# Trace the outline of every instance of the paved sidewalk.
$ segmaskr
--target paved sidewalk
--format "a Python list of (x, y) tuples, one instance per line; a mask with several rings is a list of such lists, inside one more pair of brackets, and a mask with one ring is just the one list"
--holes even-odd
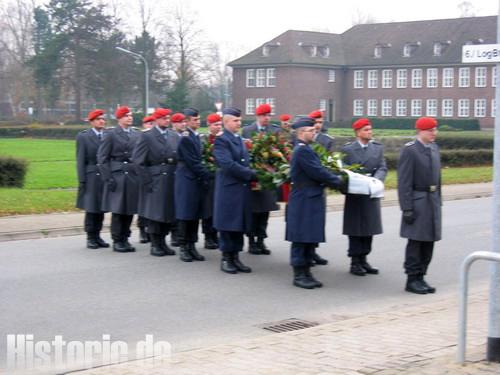
[[(388, 311), (321, 325), (311, 328), (276, 334), (190, 351), (175, 353), (170, 357), (156, 358), (134, 361), (77, 372), (82, 375), (121, 374), (234, 374), (372, 374), (383, 375), (408, 374), (414, 375), (431, 374), (500, 374), (500, 364), (484, 362), (486, 348), (488, 295), (486, 285), (482, 285), (471, 294), (469, 302), (468, 361), (464, 367), (455, 363), (457, 336), (457, 297), (447, 296), (437, 302), (408, 307), (394, 308)], [(423, 302), (426, 297), (414, 296)]]
[[(62, 213), (31, 215), (24, 215), (0, 217), (0, 241), (18, 240), (83, 234), (83, 212), (71, 212), (69, 213)], [(469, 184), (447, 185), (443, 186), (443, 196), (445, 200), (465, 199), (491, 196), (492, 192), (492, 183), (479, 183), (475, 184)], [(328, 210), (333, 211), (341, 210), (343, 206), (344, 197), (338, 194), (333, 194), (328, 197)], [(397, 205), (398, 203), (396, 190), (387, 190), (382, 205), (387, 206)], [(284, 208), (279, 211), (273, 212), (271, 216), (283, 216)], [(105, 230), (108, 230), (109, 225), (110, 215), (106, 215)]]

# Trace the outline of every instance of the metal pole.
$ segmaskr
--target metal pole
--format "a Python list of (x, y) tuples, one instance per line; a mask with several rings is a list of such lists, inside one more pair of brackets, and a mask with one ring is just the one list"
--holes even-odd
[(144, 116), (146, 116), (149, 108), (149, 69), (147, 61), (143, 56), (139, 54), (126, 49), (121, 47), (116, 47), (116, 49), (128, 54), (129, 54), (139, 59), (144, 63), (145, 71), (145, 101), (143, 111), (144, 109)]
[[(492, 251), (496, 253), (500, 254), (500, 64), (496, 63), (496, 82), (495, 99), (496, 107), (494, 139), (494, 159), (493, 194), (492, 247)], [(489, 315), (487, 354), (487, 361), (500, 362), (500, 264), (495, 263), (491, 266)], [(500, 43), (500, 0), (499, 1), (499, 12), (497, 20), (497, 43)]]

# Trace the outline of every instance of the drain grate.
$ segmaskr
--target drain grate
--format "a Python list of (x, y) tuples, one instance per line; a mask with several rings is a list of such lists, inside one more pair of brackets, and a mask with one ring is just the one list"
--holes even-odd
[(290, 318), (292, 319), (288, 319), (276, 322), (269, 323), (261, 326), (264, 329), (272, 332), (279, 333), (292, 331), (299, 330), (312, 327), (319, 325), (319, 323), (302, 320), (294, 318)]

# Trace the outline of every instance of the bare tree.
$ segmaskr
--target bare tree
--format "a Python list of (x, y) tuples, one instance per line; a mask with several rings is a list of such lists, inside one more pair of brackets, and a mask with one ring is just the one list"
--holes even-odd
[(362, 11), (358, 8), (357, 8), (354, 15), (352, 17), (352, 25), (365, 24), (367, 24), (376, 23), (377, 21), (375, 17), (369, 14), (367, 14)]
[(460, 17), (474, 17), (475, 15), (475, 8), (473, 4), (469, 1), (461, 1), (457, 6), (457, 7), (460, 11)]

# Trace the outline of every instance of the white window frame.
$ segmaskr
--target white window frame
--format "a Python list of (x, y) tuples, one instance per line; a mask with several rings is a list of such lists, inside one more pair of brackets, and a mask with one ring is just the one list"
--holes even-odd
[(381, 58), (382, 54), (382, 47), (380, 46), (375, 46), (374, 51), (374, 58)]
[(356, 89), (360, 89), (364, 88), (364, 71), (362, 70), (355, 70), (353, 76), (353, 87)]
[(422, 99), (412, 99), (411, 102), (411, 116), (414, 117), (418, 117), (422, 116)]
[(267, 98), (265, 102), (271, 106), (271, 115), (275, 115), (275, 111), (276, 99), (274, 98)]
[(411, 52), (412, 46), (409, 44), (405, 44), (403, 50), (403, 57), (411, 57)]
[(353, 116), (363, 116), (364, 112), (363, 104), (364, 104), (362, 99), (354, 99), (353, 102)]
[(470, 115), (470, 100), (465, 98), (458, 100), (458, 110), (457, 117), (469, 117)]
[(378, 107), (378, 103), (377, 99), (368, 99), (367, 102), (367, 116), (377, 116)]
[(276, 87), (276, 68), (267, 68), (266, 71), (266, 86), (269, 87)]
[(491, 117), (494, 118), (496, 117), (496, 99), (492, 99), (491, 102)]
[(486, 99), (475, 99), (474, 102), (474, 117), (479, 118), (486, 117), (487, 106)]
[(255, 99), (253, 98), (247, 98), (245, 104), (245, 111), (246, 115), (254, 115), (256, 106), (255, 105)]
[(254, 87), (265, 87), (266, 85), (266, 69), (264, 68), (259, 68), (261, 69), (256, 69), (256, 86)]
[(454, 68), (443, 68), (442, 75), (442, 87), (445, 88), (450, 88), (454, 86)]
[(421, 88), (422, 86), (422, 77), (423, 73), (422, 69), (418, 68), (419, 69), (412, 69), (412, 75), (411, 82), (412, 88)]
[(329, 70), (328, 71), (328, 82), (335, 82), (336, 80), (336, 71), (332, 69), (331, 69)]
[(438, 100), (436, 99), (426, 99), (426, 116), (433, 117), (437, 117), (438, 111)]
[(256, 108), (263, 104), (267, 103), (266, 102), (265, 98), (256, 98), (255, 101), (255, 106)]
[(438, 69), (436, 68), (428, 68), (426, 71), (426, 84), (427, 88), (437, 88), (438, 86)]
[(459, 77), (458, 86), (461, 87), (469, 87), (470, 85), (470, 67), (463, 67), (459, 68)]
[(475, 67), (475, 87), (486, 87), (487, 77), (487, 67)]
[(387, 70), (382, 70), (382, 88), (392, 88), (393, 71), (390, 69), (385, 69)]
[(496, 87), (496, 77), (497, 71), (496, 66), (493, 66), (492, 69), (491, 78), (492, 76), (491, 80), (492, 79), (491, 83), (491, 87)]
[(407, 100), (405, 99), (397, 99), (396, 102), (396, 116), (400, 117), (404, 117), (407, 116)]
[(436, 56), (441, 56), (442, 52), (442, 44), (439, 42), (435, 42), (433, 46), (433, 55)]
[(453, 109), (454, 111), (453, 104), (453, 99), (447, 98), (446, 99), (442, 99), (441, 110), (441, 117), (453, 117)]
[(398, 69), (397, 72), (397, 88), (407, 88), (407, 79), (408, 75), (407, 73), (407, 69)]
[(378, 88), (378, 70), (368, 70), (368, 80), (367, 87), (370, 88)]
[[(246, 69), (246, 87), (256, 87), (256, 76), (255, 69)], [(253, 85), (251, 82), (253, 79)]]
[(326, 99), (321, 99), (319, 102), (319, 110), (323, 112), (326, 111), (327, 107), (328, 100)]
[(381, 116), (388, 117), (392, 116), (392, 99), (382, 99), (381, 107)]

